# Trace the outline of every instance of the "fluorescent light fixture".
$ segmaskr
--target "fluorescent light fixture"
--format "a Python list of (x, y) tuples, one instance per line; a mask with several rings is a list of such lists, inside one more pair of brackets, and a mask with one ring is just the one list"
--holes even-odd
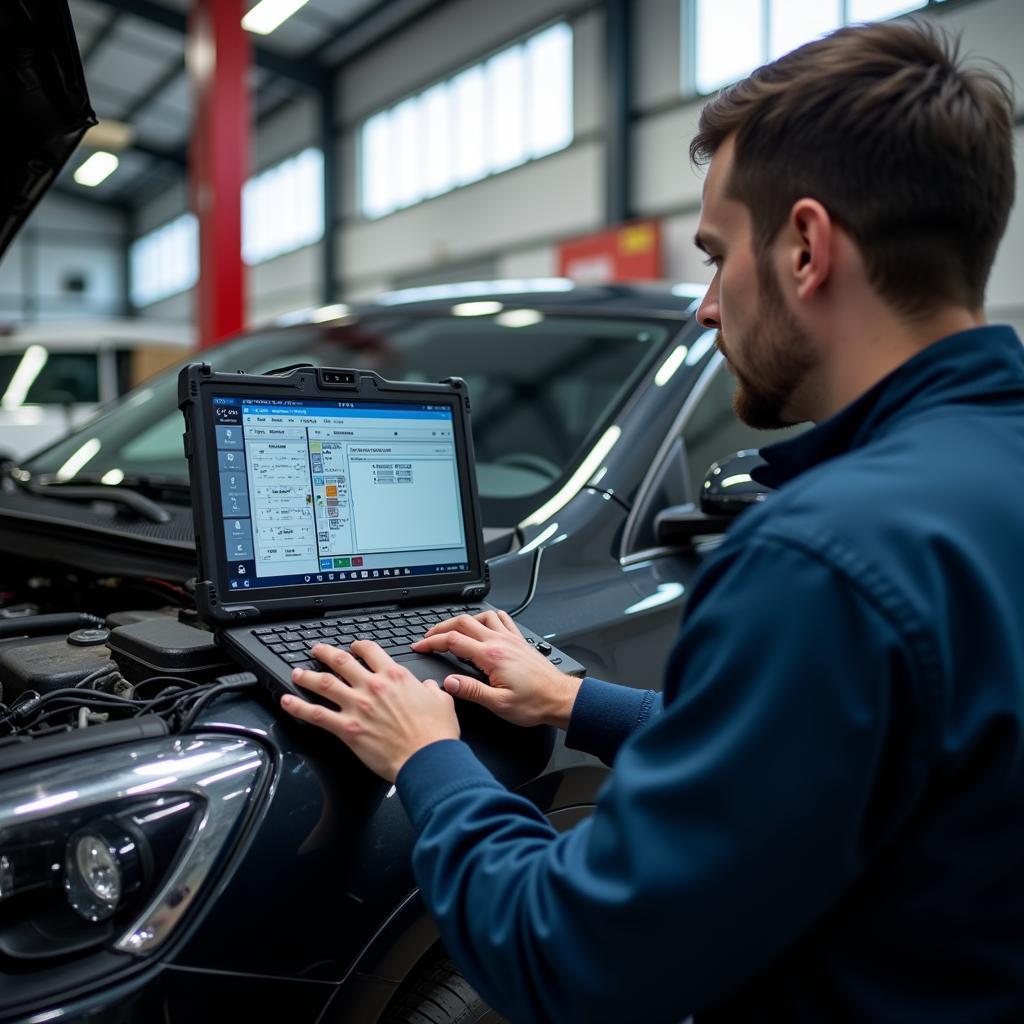
[(43, 346), (35, 344), (27, 347), (18, 365), (2, 398), (0, 404), (5, 410), (16, 409), (23, 405), (28, 391), (37, 378), (48, 359), (48, 352)]
[(452, 315), (463, 317), (486, 316), (501, 313), (504, 308), (503, 302), (495, 301), (477, 301), (458, 303), (451, 308)]
[(115, 486), (119, 485), (123, 482), (125, 475), (123, 471), (119, 468), (113, 468), (101, 476), (101, 483), (106, 485)]
[(257, 5), (247, 12), (242, 19), (242, 27), (247, 31), (263, 35), (270, 34), (308, 2), (308, 0), (262, 0)]
[(685, 359), (689, 351), (687, 345), (677, 345), (656, 372), (654, 380), (656, 386), (662, 387), (671, 379)]
[(82, 445), (56, 472), (56, 478), (62, 482), (71, 479), (101, 450), (101, 441), (96, 438), (91, 438)]
[(78, 184), (89, 187), (95, 187), (112, 174), (117, 168), (119, 164), (119, 158), (111, 153), (103, 151), (96, 151), (74, 172), (74, 179)]
[(495, 319), (496, 324), (510, 328), (522, 328), (536, 325), (544, 320), (544, 314), (538, 310), (530, 309), (518, 309), (514, 310), (508, 310), (499, 314)]
[(519, 524), (521, 528), (543, 524), (572, 500), (600, 468), (605, 458), (621, 437), (621, 427), (611, 426), (602, 436), (564, 486), (545, 504)]

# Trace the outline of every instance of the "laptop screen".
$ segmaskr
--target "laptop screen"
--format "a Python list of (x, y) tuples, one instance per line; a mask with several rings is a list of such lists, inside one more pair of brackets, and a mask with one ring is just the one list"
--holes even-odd
[(219, 485), (219, 518), (223, 527), (225, 561), (220, 570), (231, 591), (343, 583), (355, 589), (378, 587), (402, 580), (415, 585), (417, 577), (463, 574), (470, 569), (452, 411), (449, 405), (247, 397), (213, 395), (212, 406)]

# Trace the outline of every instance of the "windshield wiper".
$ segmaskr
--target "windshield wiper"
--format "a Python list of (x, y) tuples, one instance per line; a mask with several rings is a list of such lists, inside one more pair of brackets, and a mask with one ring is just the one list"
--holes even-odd
[(161, 524), (169, 522), (174, 518), (168, 511), (151, 499), (123, 485), (76, 483), (31, 481), (20, 484), (30, 493), (45, 497), (76, 501), (103, 501), (124, 506), (150, 522)]

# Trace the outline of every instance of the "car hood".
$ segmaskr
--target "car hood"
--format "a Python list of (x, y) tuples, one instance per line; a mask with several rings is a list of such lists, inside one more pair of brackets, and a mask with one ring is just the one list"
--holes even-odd
[(0, 137), (4, 142), (4, 158), (0, 165), (0, 256), (82, 139), (86, 130), (97, 122), (90, 104), (81, 60), (66, 0), (5, 0), (0, 9)]

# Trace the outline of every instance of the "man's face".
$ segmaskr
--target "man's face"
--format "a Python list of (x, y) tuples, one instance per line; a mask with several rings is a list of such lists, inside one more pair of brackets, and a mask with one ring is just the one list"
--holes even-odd
[(785, 303), (768, 250), (759, 256), (754, 249), (753, 227), (749, 208), (726, 193), (733, 160), (733, 141), (730, 137), (719, 149), (710, 165), (704, 187), (702, 211), (696, 242), (707, 254), (716, 271), (697, 315), (706, 326), (719, 328), (717, 343), (738, 383), (732, 404), (737, 414), (746, 424), (759, 429), (776, 429), (798, 421), (801, 417), (790, 407), (795, 392), (814, 364), (814, 347)]

